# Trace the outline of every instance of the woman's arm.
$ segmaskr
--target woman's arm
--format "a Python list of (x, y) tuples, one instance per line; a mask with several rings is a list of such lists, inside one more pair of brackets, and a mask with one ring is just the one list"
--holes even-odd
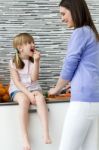
[(63, 87), (70, 82), (68, 80), (64, 80), (60, 77), (57, 82), (56, 86), (53, 88), (52, 88), (48, 91), (49, 95), (53, 95), (58, 94)]
[(67, 86), (65, 85), (69, 83), (69, 81), (68, 80), (64, 80), (60, 77), (57, 82), (56, 86), (55, 87), (56, 91), (58, 92), (65, 86)]
[(67, 84), (71, 81), (77, 69), (82, 58), (82, 55), (85, 44), (85, 41), (83, 35), (83, 30), (82, 28), (80, 29), (76, 29), (73, 34), (70, 42), (68, 48), (68, 52), (65, 58), (64, 57), (64, 61), (61, 72), (60, 71), (60, 76), (58, 80), (55, 88), (50, 90), (49, 89), (49, 94), (53, 94), (52, 95), (56, 94)]

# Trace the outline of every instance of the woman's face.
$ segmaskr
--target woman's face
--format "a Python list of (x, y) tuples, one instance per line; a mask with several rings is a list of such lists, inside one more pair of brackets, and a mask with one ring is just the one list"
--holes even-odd
[(74, 23), (72, 18), (71, 13), (68, 8), (67, 10), (65, 7), (60, 6), (60, 11), (62, 22), (65, 22), (66, 23), (68, 28), (70, 28), (74, 27)]

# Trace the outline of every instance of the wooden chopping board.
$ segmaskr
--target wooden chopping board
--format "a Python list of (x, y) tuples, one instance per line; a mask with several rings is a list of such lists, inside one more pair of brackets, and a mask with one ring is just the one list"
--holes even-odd
[(50, 97), (50, 95), (47, 99), (46, 97), (46, 101), (69, 101), (70, 99), (70, 95), (68, 94), (69, 95), (65, 94), (61, 94), (59, 95), (58, 95)]

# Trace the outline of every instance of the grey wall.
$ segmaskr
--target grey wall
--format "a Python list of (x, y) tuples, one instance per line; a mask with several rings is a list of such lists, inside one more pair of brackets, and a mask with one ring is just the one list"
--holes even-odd
[[(50, 86), (51, 86), (56, 83), (62, 64), (64, 56), (66, 52), (66, 48), (69, 37), (70, 37), (71, 31), (67, 29), (65, 25), (61, 23), (61, 22), (58, 5), (60, 1), (58, 0), (0, 0), (0, 81), (4, 83), (5, 84), (9, 83), (9, 72), (8, 63), (10, 58), (14, 55), (15, 51), (12, 47), (12, 40), (15, 35), (21, 32), (26, 32), (30, 33), (34, 37), (37, 49), (41, 52), (41, 64), (40, 79), (40, 83), (44, 90), (48, 90)], [(99, 0), (87, 0), (88, 5), (92, 15), (93, 19), (98, 30), (99, 32)]]

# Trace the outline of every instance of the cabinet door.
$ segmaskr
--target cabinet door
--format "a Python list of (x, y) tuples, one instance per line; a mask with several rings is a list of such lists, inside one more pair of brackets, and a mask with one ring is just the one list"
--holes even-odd
[[(65, 115), (67, 110), (68, 104), (66, 103), (50, 103), (52, 104), (47, 104), (48, 108), (48, 115), (49, 123), (50, 135), (52, 140), (52, 144), (44, 144), (43, 139), (43, 134), (41, 126), (41, 123), (36, 110), (36, 107), (31, 106), (29, 112), (30, 116), (29, 125), (29, 133), (32, 149), (39, 150), (41, 149), (46, 150), (58, 150), (60, 140), (61, 132)], [(0, 106), (0, 149), (3, 150), (22, 150), (23, 148), (21, 134), (20, 130), (19, 115), (19, 107), (18, 105), (14, 105), (12, 106)]]
[(64, 103), (56, 103), (48, 104), (47, 107), (48, 105), (48, 110), (49, 126), (50, 135), (52, 140), (52, 144), (44, 144), (43, 139), (43, 134), (41, 126), (41, 123), (37, 114), (37, 113), (33, 112), (35, 113), (30, 113), (30, 128), (28, 129), (30, 129), (29, 133), (30, 131), (30, 136), (32, 148), (36, 150), (40, 150), (42, 148), (44, 150), (58, 150), (59, 148), (60, 141), (62, 130), (64, 120), (68, 107), (69, 103), (62, 102)]
[[(30, 113), (29, 129), (29, 133), (32, 149), (39, 150), (41, 149), (46, 150), (58, 150), (59, 148), (60, 141), (62, 132), (63, 125), (65, 116), (68, 109), (69, 103), (68, 103), (62, 102), (64, 103), (55, 103), (47, 104), (49, 112), (48, 113), (49, 125), (50, 135), (52, 140), (52, 144), (44, 144), (43, 139), (43, 134), (40, 120), (36, 111), (36, 108), (32, 106), (31, 107), (29, 111)], [(18, 105), (16, 106), (1, 106), (0, 109), (0, 149), (3, 150), (22, 150), (23, 148), (22, 143), (22, 139), (20, 130), (19, 115), (19, 107)], [(90, 146), (90, 150), (99, 150), (99, 143), (98, 139), (99, 132), (98, 127), (99, 123), (96, 121), (93, 126), (91, 132), (89, 136), (89, 140), (88, 147)], [(83, 150), (87, 150), (89, 149), (85, 149)]]
[(22, 146), (21, 135), (20, 131), (19, 116), (19, 108), (17, 104), (17, 106), (13, 105), (14, 106), (0, 106), (0, 149), (3, 150), (22, 150)]

